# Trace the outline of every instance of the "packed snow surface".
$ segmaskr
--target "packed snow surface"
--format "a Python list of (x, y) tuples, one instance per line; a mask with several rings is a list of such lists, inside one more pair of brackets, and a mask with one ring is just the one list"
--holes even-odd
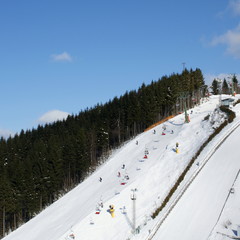
[[(233, 123), (227, 125), (221, 133), (205, 148), (192, 166), (184, 180), (166, 207), (155, 219), (151, 218), (152, 213), (158, 208), (179, 176), (200, 147), (214, 130), (218, 126), (224, 121), (225, 115), (216, 109), (219, 103), (219, 96), (214, 96), (204, 100), (202, 104), (188, 111), (190, 118), (190, 122), (185, 124), (185, 114), (181, 114), (139, 135), (112, 153), (108, 160), (83, 182), (28, 222), (4, 238), (4, 240), (65, 240), (69, 239), (82, 240), (113, 240), (168, 239), (199, 240), (207, 239), (212, 240), (229, 239), (227, 235), (237, 237), (240, 223), (240, 178), (238, 174), (240, 167), (240, 152), (237, 145), (240, 138), (240, 129), (238, 125), (240, 121), (240, 107), (237, 105), (231, 109), (236, 112), (236, 117)], [(114, 211), (113, 216), (110, 212), (109, 205), (113, 205)], [(172, 207), (170, 213), (167, 210), (172, 203)]]

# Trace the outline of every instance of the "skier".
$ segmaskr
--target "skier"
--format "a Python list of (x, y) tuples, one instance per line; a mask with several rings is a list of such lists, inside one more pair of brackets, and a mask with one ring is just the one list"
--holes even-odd
[(127, 207), (123, 206), (122, 211), (123, 214), (126, 214), (126, 208)]
[(75, 239), (75, 236), (72, 232), (69, 236), (70, 239)]
[(122, 167), (122, 169), (125, 169), (125, 164), (123, 164)]
[(114, 213), (115, 209), (114, 211), (114, 205), (110, 205), (109, 207), (109, 211), (112, 217), (116, 216), (115, 215)]
[(96, 214), (100, 214), (101, 211), (99, 205), (100, 207), (99, 203), (96, 207), (95, 215)]
[(94, 225), (94, 222), (92, 218), (90, 218), (90, 225)]
[(138, 141), (136, 141), (136, 145), (138, 145)]
[(154, 129), (153, 133), (156, 134), (156, 130)]
[(178, 153), (179, 153), (179, 148), (178, 150), (179, 143), (177, 141), (176, 146), (175, 152)]
[(74, 240), (75, 238), (75, 236), (72, 230), (71, 233), (67, 235), (68, 236), (64, 238), (67, 240)]
[(118, 177), (121, 177), (121, 173), (119, 171), (118, 173)]
[(99, 181), (102, 182), (102, 178), (100, 176)]

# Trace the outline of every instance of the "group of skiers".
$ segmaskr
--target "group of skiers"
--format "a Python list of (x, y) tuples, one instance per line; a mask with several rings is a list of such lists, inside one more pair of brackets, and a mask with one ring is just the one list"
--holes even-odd
[[(166, 125), (164, 125), (162, 126), (163, 132), (162, 130), (162, 135), (166, 135), (165, 130), (166, 132), (167, 127), (166, 129)], [(179, 153), (179, 147), (178, 149), (179, 145), (179, 144), (177, 141), (175, 151), (177, 153)], [(156, 134), (156, 130), (154, 128), (153, 133), (154, 134)], [(172, 134), (174, 134), (174, 131), (172, 130), (169, 132)], [(146, 153), (144, 158), (147, 158)], [(167, 144), (166, 148), (166, 150), (168, 146)]]
[[(125, 170), (125, 174), (124, 172), (123, 177), (121, 181), (121, 185), (122, 185), (126, 184), (126, 180), (129, 180), (129, 177), (127, 173), (126, 174), (126, 168), (125, 164), (122, 164), (121, 169), (124, 170)], [(109, 212), (110, 212), (112, 217), (114, 217), (114, 207), (115, 206), (111, 205), (109, 207)], [(144, 154), (144, 158), (148, 158), (149, 152), (148, 148), (145, 148)], [(176, 146), (176, 153), (178, 153), (179, 144), (177, 141)], [(103, 203), (101, 202), (97, 208), (98, 209), (103, 208)], [(166, 127), (164, 124), (163, 127), (162, 127), (164, 135), (165, 135)], [(120, 178), (122, 174), (121, 175), (121, 171), (118, 171), (117, 176), (118, 177)], [(102, 182), (102, 177), (99, 177), (99, 182)], [(154, 128), (153, 133), (154, 134), (156, 134), (156, 130)], [(170, 133), (173, 134), (174, 132), (172, 129)], [(138, 145), (138, 139), (136, 142), (136, 145)], [(100, 214), (100, 209), (99, 212)], [(123, 183), (125, 184), (122, 184)]]
[[(98, 204), (96, 208), (96, 213), (100, 214), (101, 211), (100, 208), (103, 208), (103, 201), (101, 200)], [(125, 170), (124, 176), (122, 181), (129, 180), (129, 178), (128, 174), (126, 174), (125, 164), (122, 164), (121, 170)], [(114, 205), (110, 204), (112, 205), (109, 205), (109, 210), (108, 210), (112, 217), (116, 216), (114, 214), (115, 210), (114, 209)], [(71, 230), (70, 234), (67, 235), (66, 240), (74, 240), (75, 238), (75, 236), (72, 230)], [(144, 158), (147, 158), (147, 156), (149, 153), (148, 148), (146, 148), (144, 154)], [(176, 149), (175, 147), (176, 153), (178, 153), (179, 144), (180, 143), (176, 142)], [(166, 127), (167, 126), (163, 125), (163, 130), (162, 134), (166, 135), (165, 134), (164, 131), (166, 131)], [(122, 172), (118, 171), (117, 177), (121, 178), (121, 173)], [(99, 177), (99, 182), (101, 182), (103, 181), (102, 177)], [(156, 134), (156, 130), (154, 128), (153, 133), (154, 134)], [(171, 130), (171, 134), (175, 133), (173, 132), (175, 131)], [(136, 142), (136, 145), (138, 145), (138, 139)]]
[[(122, 179), (121, 178), (120, 183), (121, 185), (125, 185), (129, 179), (129, 175), (127, 173), (125, 166), (125, 164), (123, 164), (121, 168), (123, 170), (125, 170), (123, 174)], [(122, 172), (118, 171), (117, 177), (120, 178), (122, 174), (120, 173)]]
[[(166, 125), (163, 125), (162, 130), (163, 128), (162, 135), (166, 135), (165, 130), (166, 132), (167, 127), (166, 129)], [(154, 134), (156, 134), (156, 130), (154, 128), (153, 133)], [(169, 132), (172, 134), (175, 132), (172, 130)]]

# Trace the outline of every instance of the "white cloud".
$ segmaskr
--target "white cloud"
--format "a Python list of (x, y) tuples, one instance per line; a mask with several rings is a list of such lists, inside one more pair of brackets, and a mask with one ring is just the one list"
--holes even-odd
[(234, 14), (235, 15), (237, 16), (240, 15), (240, 0), (231, 0), (229, 3), (229, 7), (230, 9)]
[[(210, 44), (212, 46), (216, 46), (221, 44), (226, 46), (226, 53), (238, 59), (240, 59), (240, 23), (235, 29), (231, 29), (220, 35), (213, 38)], [(231, 15), (236, 17), (240, 16), (240, 0), (229, 0), (227, 8), (222, 12), (218, 14), (219, 16), (224, 17)]]
[(57, 110), (54, 110), (50, 111), (41, 116), (38, 120), (38, 122), (42, 124), (55, 122), (55, 121), (59, 120), (63, 120), (67, 118), (69, 114), (69, 113)]
[(227, 16), (231, 16), (229, 15), (236, 17), (240, 15), (240, 0), (229, 0), (228, 3), (227, 7), (222, 11), (221, 11), (216, 15), (221, 18), (225, 18)]
[(229, 30), (224, 34), (216, 37), (212, 40), (211, 45), (214, 46), (221, 44), (225, 44), (227, 48), (226, 51), (228, 54), (233, 56), (236, 58), (240, 58), (240, 24), (236, 29), (232, 30)]
[(52, 60), (58, 62), (70, 62), (72, 61), (72, 57), (66, 52), (64, 52), (60, 54), (52, 54), (51, 57)]

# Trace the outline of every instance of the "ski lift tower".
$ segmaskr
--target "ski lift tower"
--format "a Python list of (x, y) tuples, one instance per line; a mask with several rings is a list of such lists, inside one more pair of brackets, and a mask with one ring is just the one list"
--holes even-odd
[(136, 232), (136, 193), (137, 189), (135, 188), (136, 189), (131, 189), (132, 193), (131, 195), (131, 199), (133, 202), (133, 213), (132, 228), (132, 233), (135, 234)]
[(184, 108), (185, 118), (185, 123), (189, 123), (189, 118), (187, 113), (186, 104), (186, 100), (189, 96), (190, 95), (186, 92), (182, 92), (184, 93), (181, 93), (179, 99), (182, 99)]
[(221, 106), (221, 101), (222, 87), (222, 80), (218, 78), (216, 79), (218, 83), (219, 95), (219, 106)]
[(227, 78), (228, 78), (230, 83), (231, 89), (231, 93), (233, 97), (234, 95), (235, 90), (234, 87), (233, 77), (231, 73)]

